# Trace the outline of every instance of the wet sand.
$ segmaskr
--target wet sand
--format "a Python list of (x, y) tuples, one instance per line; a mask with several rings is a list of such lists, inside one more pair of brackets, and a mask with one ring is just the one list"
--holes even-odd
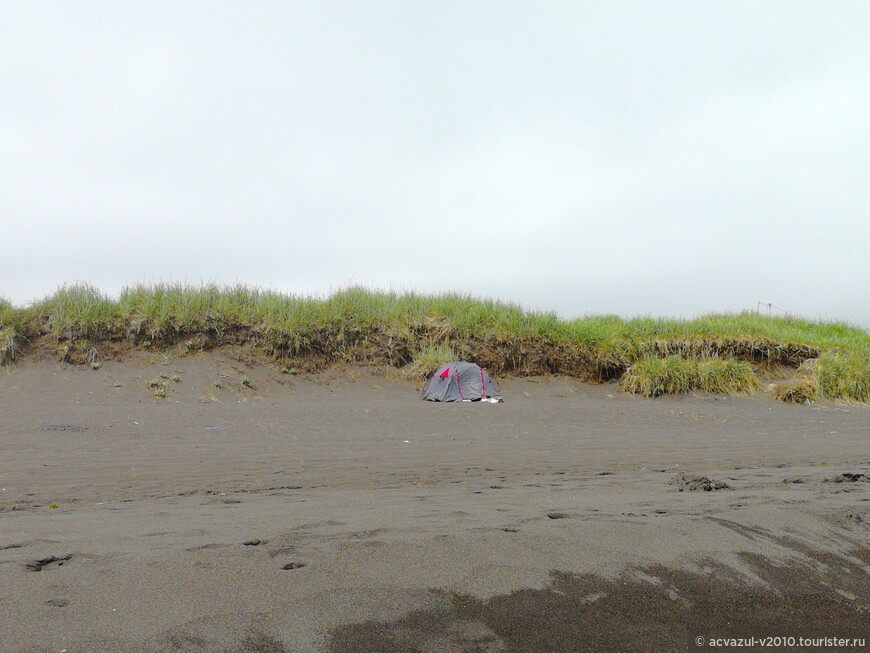
[[(214, 355), (107, 363), (98, 371), (41, 361), (0, 372), (0, 652), (30, 651), (550, 651), (699, 651), (695, 637), (870, 637), (870, 483), (859, 474), (870, 475), (870, 408), (829, 403), (791, 407), (762, 396), (746, 399), (683, 397), (647, 400), (624, 396), (611, 385), (592, 386), (565, 379), (504, 380), (505, 404), (431, 404), (419, 401), (415, 386), (374, 370), (355, 369), (304, 378)], [(867, 650), (826, 644), (787, 650)], [(167, 399), (155, 399), (151, 379), (167, 386)]]

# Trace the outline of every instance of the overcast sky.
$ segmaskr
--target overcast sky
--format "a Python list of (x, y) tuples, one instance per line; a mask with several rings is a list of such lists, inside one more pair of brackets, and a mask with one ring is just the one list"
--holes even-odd
[(323, 294), (352, 283), (383, 289), (465, 292), (574, 316), (599, 313), (687, 317), (710, 311), (738, 311), (767, 301), (796, 314), (870, 325), (870, 2), (854, 2), (613, 2), (326, 1), (296, 2), (46, 2), (0, 0), (0, 292), (17, 305), (44, 296), (61, 284), (82, 279), (114, 295), (126, 284), (155, 281), (246, 283), (288, 292)]

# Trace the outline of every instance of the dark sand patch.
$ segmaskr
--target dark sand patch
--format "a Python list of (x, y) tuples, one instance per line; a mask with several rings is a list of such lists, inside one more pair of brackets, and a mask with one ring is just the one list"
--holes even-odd
[(240, 642), (239, 648), (232, 650), (240, 653), (288, 653), (288, 650), (281, 641), (270, 635), (256, 630)]
[(160, 638), (160, 643), (156, 648), (148, 649), (161, 653), (289, 653), (289, 649), (276, 637), (256, 628), (250, 628), (248, 633), (241, 639), (229, 646), (216, 645), (212, 639), (195, 633), (182, 630), (172, 631)]
[[(613, 580), (590, 574), (578, 575), (552, 571), (550, 585), (542, 589), (525, 589), (483, 600), (459, 593), (437, 592), (442, 601), (437, 608), (415, 611), (393, 622), (370, 622), (343, 625), (333, 630), (328, 648), (329, 653), (357, 653), (362, 651), (419, 652), (443, 633), (475, 632), (473, 636), (451, 642), (453, 651), (531, 653), (546, 651), (595, 651), (599, 652), (648, 651), (661, 652), (703, 650), (695, 638), (761, 636), (866, 637), (870, 612), (863, 563), (817, 553), (814, 559), (843, 567), (855, 580), (851, 590), (865, 590), (860, 600), (850, 601), (843, 598), (844, 589), (831, 587), (830, 577), (807, 564), (779, 565), (752, 553), (744, 557), (754, 573), (767, 583), (750, 584), (733, 569), (712, 561), (705, 562), (706, 574), (670, 569), (658, 565), (629, 569)], [(833, 651), (835, 647), (801, 647), (805, 651)], [(866, 550), (854, 553), (866, 564), (869, 556)]]

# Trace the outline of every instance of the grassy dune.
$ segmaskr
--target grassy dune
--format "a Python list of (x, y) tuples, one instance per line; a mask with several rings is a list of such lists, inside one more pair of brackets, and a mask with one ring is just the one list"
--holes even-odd
[(311, 369), (339, 362), (388, 365), (422, 375), (447, 358), (473, 359), (498, 374), (566, 374), (593, 381), (620, 379), (624, 390), (650, 396), (695, 390), (747, 394), (759, 388), (756, 372), (764, 367), (785, 366), (797, 369), (804, 361), (816, 359), (809, 381), (819, 396), (859, 401), (870, 401), (870, 332), (844, 324), (761, 316), (750, 313), (707, 315), (693, 320), (625, 319), (610, 315), (560, 321), (554, 313), (528, 312), (517, 305), (456, 294), (427, 295), (386, 293), (351, 287), (324, 298), (302, 297), (240, 286), (162, 284), (130, 286), (115, 299), (86, 284), (68, 285), (29, 307), (19, 308), (0, 299), (0, 358), (4, 363), (38, 352), (52, 351), (61, 359), (79, 363), (127, 355), (134, 349), (204, 350), (226, 346), (242, 348), (248, 355)]

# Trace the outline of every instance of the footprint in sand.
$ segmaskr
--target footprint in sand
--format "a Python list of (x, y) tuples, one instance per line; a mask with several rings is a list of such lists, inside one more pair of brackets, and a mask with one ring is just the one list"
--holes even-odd
[(298, 562), (291, 562), (281, 566), (282, 570), (293, 570), (302, 568), (306, 566), (306, 563)]
[(184, 550), (192, 552), (195, 551), (200, 551), (216, 549), (224, 547), (225, 545), (217, 543), (208, 543), (206, 544), (188, 547)]
[(569, 515), (566, 513), (554, 511), (547, 513), (547, 517), (552, 520), (563, 519), (567, 518)]
[(52, 607), (57, 607), (61, 608), (65, 607), (69, 605), (70, 601), (66, 599), (51, 599), (44, 602), (44, 605)]

